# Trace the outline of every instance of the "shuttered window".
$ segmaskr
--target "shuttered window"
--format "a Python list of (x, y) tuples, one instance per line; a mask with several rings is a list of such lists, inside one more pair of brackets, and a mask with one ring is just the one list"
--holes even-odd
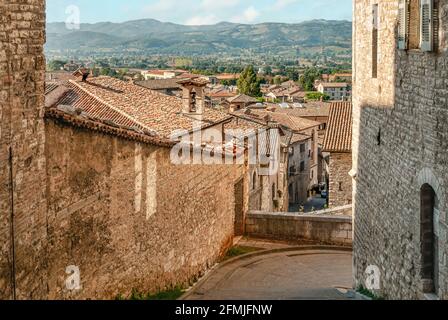
[(434, 51), (434, 44), (438, 40), (433, 38), (435, 37), (437, 32), (436, 11), (434, 7), (434, 0), (399, 0), (398, 23), (398, 48), (401, 50), (415, 50), (419, 49), (425, 52)]
[(409, 21), (409, 2), (406, 0), (400, 0), (399, 3), (399, 14), (398, 35), (398, 45), (399, 49), (404, 50), (408, 49), (408, 43)]
[(379, 8), (378, 4), (374, 4), (372, 10), (372, 64), (372, 78), (377, 78), (378, 72), (378, 56), (379, 24)]
[(433, 12), (433, 0), (421, 0), (420, 5), (421, 27), (421, 42), (420, 46), (422, 51), (428, 52), (433, 50), (433, 16), (432, 18)]

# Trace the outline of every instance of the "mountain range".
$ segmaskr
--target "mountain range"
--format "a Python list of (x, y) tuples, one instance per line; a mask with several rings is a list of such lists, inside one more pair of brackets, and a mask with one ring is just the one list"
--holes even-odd
[(243, 24), (224, 22), (213, 25), (195, 26), (190, 26), (164, 22), (151, 19), (144, 19), (119, 23), (103, 22), (92, 24), (81, 24), (79, 30), (69, 30), (63, 22), (47, 23), (47, 37), (46, 50), (52, 51), (71, 50), (90, 52), (95, 52), (99, 50), (156, 52), (164, 54), (206, 54), (220, 52), (237, 52), (246, 49), (251, 49), (257, 52), (266, 52), (277, 53), (286, 50), (319, 47), (331, 47), (351, 51), (352, 23), (348, 21), (320, 20), (315, 20), (294, 24), (279, 23)]

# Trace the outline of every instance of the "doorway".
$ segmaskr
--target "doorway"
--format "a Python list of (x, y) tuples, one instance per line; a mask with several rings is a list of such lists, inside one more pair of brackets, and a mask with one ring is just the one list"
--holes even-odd
[(423, 292), (426, 294), (437, 294), (439, 289), (438, 278), (438, 268), (439, 264), (437, 227), (438, 219), (438, 202), (436, 194), (433, 188), (428, 184), (424, 184), (421, 189), (421, 224), (420, 228), (421, 246), (421, 276), (423, 284)]

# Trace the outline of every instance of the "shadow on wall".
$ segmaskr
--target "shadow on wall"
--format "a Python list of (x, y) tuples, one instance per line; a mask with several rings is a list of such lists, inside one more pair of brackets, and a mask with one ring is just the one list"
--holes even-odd
[[(354, 130), (353, 144), (356, 151), (353, 155), (356, 171), (356, 179), (354, 197), (354, 267), (356, 286), (364, 285), (366, 278), (366, 269), (373, 265), (378, 267), (381, 273), (379, 294), (396, 299), (419, 299), (425, 292), (425, 282), (422, 278), (423, 263), (421, 241), (421, 211), (422, 204), (421, 191), (423, 186), (418, 176), (425, 168), (429, 168), (440, 181), (447, 175), (443, 171), (448, 161), (446, 137), (448, 133), (448, 115), (443, 104), (438, 104), (438, 97), (447, 97), (442, 88), (435, 85), (437, 77), (441, 77), (448, 68), (448, 60), (446, 52), (431, 53), (411, 50), (407, 51), (395, 49), (393, 63), (393, 105), (377, 105), (367, 103), (363, 99), (370, 94), (365, 91), (366, 85), (361, 80), (357, 85), (359, 94), (355, 97), (354, 114), (357, 119)], [(441, 284), (441, 291), (446, 290), (448, 277), (442, 273)], [(389, 81), (378, 72), (378, 87)], [(445, 208), (445, 203), (438, 203), (436, 209), (442, 213)], [(434, 270), (438, 270), (438, 263), (444, 263), (437, 261)], [(446, 252), (447, 248), (441, 248), (440, 252)], [(361, 69), (365, 62), (360, 60)], [(355, 56), (354, 67), (358, 63)], [(358, 70), (357, 75), (366, 70)]]
[[(366, 273), (368, 266), (376, 265), (384, 272), (383, 253), (388, 251), (389, 243), (395, 240), (390, 237), (397, 234), (395, 227), (387, 221), (392, 201), (397, 201), (396, 187), (401, 179), (391, 173), (393, 164), (388, 165), (391, 160), (399, 165), (401, 156), (397, 157), (391, 157), (397, 150), (392, 148), (395, 139), (392, 119), (396, 111), (393, 104), (385, 104), (382, 94), (385, 86), (389, 85), (391, 101), (395, 100), (395, 85), (397, 69), (398, 53), (396, 49), (388, 64), (393, 68), (393, 80), (385, 78), (390, 70), (385, 69), (387, 63), (378, 63), (379, 58), (378, 51), (382, 49), (382, 59), (387, 59), (386, 51), (380, 39), (385, 33), (378, 33), (378, 24), (372, 28), (365, 25), (364, 21), (372, 21), (370, 17), (361, 9), (366, 3), (355, 3), (354, 14), (353, 69), (354, 73), (353, 122), (353, 167), (355, 176), (353, 186), (353, 226), (354, 232), (353, 239), (355, 287), (365, 287)], [(397, 40), (398, 24), (395, 29), (395, 44)], [(389, 47), (390, 53), (393, 49)]]

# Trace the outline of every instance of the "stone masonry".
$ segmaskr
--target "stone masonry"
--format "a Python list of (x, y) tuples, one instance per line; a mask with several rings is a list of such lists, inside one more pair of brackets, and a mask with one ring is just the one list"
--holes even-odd
[[(428, 184), (433, 188), (438, 199), (438, 210), (434, 210), (434, 227), (438, 240), (436, 268), (440, 289), (435, 293), (439, 298), (448, 299), (448, 281), (447, 208), (446, 199), (448, 183), (448, 126), (448, 58), (447, 54), (448, 0), (435, 1), (433, 20), (435, 24), (435, 47), (433, 52), (424, 52), (420, 50), (397, 50), (398, 0), (355, 0), (354, 5), (354, 99), (353, 158), (355, 178), (354, 189), (354, 252), (355, 286), (365, 286), (367, 266), (378, 266), (380, 273), (380, 288), (377, 293), (387, 298), (398, 299), (419, 299), (425, 297), (424, 282), (422, 278), (421, 213), (421, 190), (423, 185)], [(377, 78), (372, 76), (373, 58), (372, 7), (375, 3), (379, 5)]]
[[(118, 294), (128, 295), (133, 288), (141, 292), (154, 292), (174, 285), (187, 285), (216, 263), (232, 244), (234, 231), (235, 188), (243, 175), (244, 166), (220, 165), (172, 165), (170, 161), (170, 149), (129, 141), (109, 135), (97, 134), (49, 119), (46, 123), (48, 230), (48, 254), (45, 260), (48, 268), (49, 298), (81, 299), (88, 298), (113, 298)], [(71, 265), (79, 267), (81, 273), (82, 291), (69, 292), (65, 289), (66, 267)]]
[(329, 207), (333, 208), (350, 204), (352, 203), (352, 179), (349, 173), (352, 168), (352, 157), (351, 153), (330, 153), (329, 174)]
[[(219, 166), (173, 166), (170, 161), (170, 151), (168, 147), (138, 140), (138, 134), (131, 134), (129, 139), (121, 129), (110, 127), (107, 132), (99, 130), (104, 124), (94, 123), (88, 128), (81, 125), (79, 119), (71, 123), (65, 119), (44, 115), (44, 93), (45, 61), (43, 53), (45, 38), (45, 0), (0, 0), (0, 287), (0, 299), (110, 299), (119, 294), (127, 295), (134, 289), (145, 293), (153, 292), (177, 285), (187, 285), (196, 279), (218, 260), (232, 244), (236, 207), (242, 215), (248, 208), (247, 194), (249, 179), (243, 165)], [(80, 286), (70, 290), (66, 286), (75, 269), (80, 271)]]
[(45, 262), (41, 258), (45, 253), (46, 221), (46, 204), (44, 194), (45, 186), (44, 127), (43, 118), (45, 61), (43, 53), (43, 45), (45, 41), (45, 2), (41, 0), (1, 0), (0, 6), (0, 175), (0, 299), (21, 298), (36, 298), (43, 297), (46, 291), (45, 276)]

